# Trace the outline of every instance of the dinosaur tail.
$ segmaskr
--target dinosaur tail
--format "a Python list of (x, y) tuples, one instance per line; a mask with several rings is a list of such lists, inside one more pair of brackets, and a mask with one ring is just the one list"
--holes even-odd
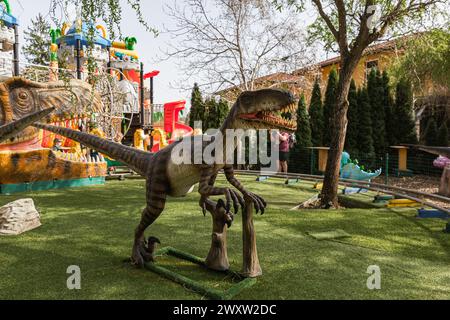
[(107, 156), (124, 163), (140, 174), (144, 176), (148, 168), (153, 157), (152, 153), (140, 150), (107, 140), (94, 135), (74, 130), (68, 128), (42, 124), (36, 122), (33, 126), (61, 135), (78, 142), (101, 153), (106, 154)]
[(46, 109), (35, 112), (20, 119), (2, 126), (0, 126), (0, 142), (8, 139), (14, 136), (21, 131), (34, 122), (39, 120), (55, 110), (54, 106)]

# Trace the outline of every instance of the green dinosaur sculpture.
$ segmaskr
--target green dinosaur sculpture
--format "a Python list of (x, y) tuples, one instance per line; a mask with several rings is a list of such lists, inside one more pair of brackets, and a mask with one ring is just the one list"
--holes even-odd
[[(199, 183), (198, 191), (201, 196), (200, 205), (205, 214), (207, 200), (210, 196), (225, 195), (226, 210), (229, 211), (232, 204), (236, 214), (240, 206), (244, 207), (245, 203), (242, 194), (252, 200), (257, 213), (263, 214), (266, 204), (263, 198), (245, 189), (243, 185), (235, 178), (232, 165), (218, 163), (208, 164), (204, 162), (197, 164), (176, 164), (171, 157), (173, 150), (186, 140), (176, 142), (154, 154), (112, 142), (89, 134), (55, 126), (40, 124), (34, 124), (35, 127), (47, 130), (72, 139), (124, 163), (146, 178), (146, 195), (147, 205), (142, 213), (141, 220), (135, 231), (135, 235), (131, 258), (134, 264), (142, 267), (144, 262), (153, 259), (146, 250), (144, 232), (159, 216), (163, 212), (167, 196), (177, 197), (186, 195), (195, 183)], [(293, 111), (296, 107), (293, 95), (287, 91), (271, 89), (261, 89), (263, 90), (243, 92), (237, 99), (220, 129), (224, 141), (226, 129), (277, 129), (293, 133), (297, 127), (295, 121), (282, 118), (279, 114), (285, 111)], [(226, 187), (215, 187), (214, 185), (218, 172), (223, 169), (228, 182), (239, 191)], [(202, 142), (202, 154), (204, 149), (213, 142)], [(187, 137), (190, 143), (194, 143), (196, 137)]]
[(4, 141), (15, 136), (21, 131), (33, 123), (41, 119), (51, 113), (56, 108), (52, 107), (46, 109), (37, 111), (22, 118), (16, 121), (11, 122), (4, 125), (0, 126), (0, 142)]

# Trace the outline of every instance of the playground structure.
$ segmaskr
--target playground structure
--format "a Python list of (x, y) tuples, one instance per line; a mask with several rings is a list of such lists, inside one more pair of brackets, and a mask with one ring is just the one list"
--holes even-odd
[(164, 114), (163, 118), (159, 117), (159, 121), (154, 123), (153, 146), (151, 150), (152, 152), (156, 152), (165, 147), (182, 138), (182, 137), (189, 136), (193, 134), (193, 129), (190, 127), (179, 121), (179, 114), (184, 110), (186, 101), (178, 101), (164, 104), (163, 108), (164, 110)]
[(19, 74), (19, 37), (18, 30), (19, 24), (17, 18), (12, 13), (8, 0), (2, 0), (0, 3), (0, 18), (1, 22), (0, 31), (0, 80), (3, 80), (12, 76)]
[[(155, 71), (144, 74), (144, 66), (139, 60), (139, 55), (136, 49), (137, 39), (133, 37), (127, 37), (122, 41), (112, 41), (108, 39), (105, 28), (100, 25), (89, 25), (77, 19), (70, 27), (66, 22), (61, 29), (51, 30), (52, 42), (50, 50), (54, 68), (58, 60), (64, 61), (68, 69), (75, 71), (78, 79), (85, 79), (89, 65), (89, 56), (95, 60), (95, 68), (94, 73), (100, 79), (100, 83), (111, 82), (115, 84), (115, 88), (111, 88), (111, 84), (102, 87), (96, 86), (96, 90), (100, 92), (102, 96), (109, 96), (103, 102), (104, 106), (103, 111), (99, 116), (103, 116), (102, 129), (107, 133), (107, 137), (133, 146), (142, 150), (157, 151), (180, 138), (192, 134), (193, 130), (179, 121), (179, 114), (185, 107), (185, 101), (177, 101), (164, 104), (163, 109), (153, 104), (153, 78), (158, 75), (160, 71)], [(144, 81), (150, 78), (150, 98), (145, 100)], [(121, 99), (111, 98), (117, 91), (122, 93)], [(89, 31), (94, 33), (90, 40), (88, 35)], [(113, 119), (113, 127), (107, 128)], [(123, 136), (123, 140), (115, 138), (119, 135)], [(108, 79), (104, 79), (104, 74), (108, 75)]]
[[(59, 28), (49, 30), (51, 41), (49, 49), (50, 63), (49, 67), (29, 65), (23, 70), (25, 77), (47, 70), (47, 77), (39, 78), (38, 82), (24, 82), (24, 88), (41, 88), (58, 88), (49, 101), (59, 101), (57, 111), (47, 121), (56, 125), (92, 133), (103, 138), (134, 146), (141, 149), (157, 151), (184, 136), (192, 134), (193, 130), (179, 121), (180, 115), (185, 106), (185, 101), (166, 103), (161, 111), (153, 102), (153, 79), (160, 71), (154, 71), (144, 74), (144, 65), (139, 60), (139, 55), (135, 48), (138, 39), (128, 36), (122, 42), (109, 40), (105, 29), (102, 25), (88, 24), (77, 18), (72, 24), (65, 23)], [(6, 193), (99, 183), (103, 183), (106, 174), (105, 159), (110, 166), (118, 163), (86, 148), (71, 140), (40, 129), (27, 145), (14, 139), (4, 142), (0, 147), (0, 151), (4, 170), (0, 174), (1, 193)], [(3, 25), (0, 30), (0, 78), (8, 83), (10, 77), (20, 75), (18, 55), (18, 21), (11, 13), (8, 1), (4, 0), (1, 5)], [(9, 175), (8, 170), (12, 168), (12, 159), (19, 153), (25, 158), (27, 152), (39, 153), (43, 161), (35, 166), (15, 167), (14, 180)], [(55, 169), (47, 172), (38, 168), (46, 162), (46, 159), (57, 159)], [(73, 162), (83, 164), (79, 169), (62, 171), (56, 168)], [(150, 78), (150, 99), (145, 99), (144, 82)], [(74, 91), (71, 98), (61, 89), (64, 83)], [(28, 140), (26, 131), (18, 135), (18, 139)], [(80, 105), (74, 106), (68, 102), (75, 97)], [(34, 111), (30, 109), (21, 115), (26, 116)], [(47, 101), (43, 101), (42, 106), (48, 105)], [(59, 68), (60, 62), (65, 68)], [(75, 88), (84, 87), (81, 91)], [(74, 82), (74, 78), (82, 82)], [(72, 168), (79, 166), (75, 163)], [(58, 146), (54, 145), (58, 139)]]

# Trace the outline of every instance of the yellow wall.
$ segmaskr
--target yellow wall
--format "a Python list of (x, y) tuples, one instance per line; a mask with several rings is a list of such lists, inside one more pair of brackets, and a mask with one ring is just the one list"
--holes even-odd
[[(378, 68), (382, 71), (386, 70), (390, 65), (395, 57), (394, 58), (395, 52), (381, 52), (383, 53), (372, 54), (366, 55), (362, 57), (354, 72), (353, 77), (356, 83), (357, 87), (364, 85), (366, 80), (366, 64), (371, 61), (378, 61)], [(333, 68), (339, 71), (339, 63), (329, 65), (321, 68), (321, 87), (324, 92), (327, 84), (329, 74)]]

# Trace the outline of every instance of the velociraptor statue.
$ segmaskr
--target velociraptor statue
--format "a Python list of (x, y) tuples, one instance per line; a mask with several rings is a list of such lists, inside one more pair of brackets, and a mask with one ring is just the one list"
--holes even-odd
[[(182, 141), (177, 142), (153, 154), (148, 152), (119, 144), (85, 133), (76, 131), (66, 128), (41, 124), (35, 124), (36, 127), (67, 137), (124, 163), (146, 178), (146, 198), (147, 204), (142, 213), (141, 220), (135, 231), (134, 245), (132, 251), (132, 262), (140, 267), (147, 261), (153, 260), (145, 245), (144, 231), (157, 219), (164, 209), (167, 196), (184, 196), (194, 184), (199, 183), (198, 190), (201, 196), (200, 205), (205, 213), (207, 199), (211, 196), (224, 195), (227, 212), (232, 204), (235, 212), (245, 204), (242, 194), (252, 200), (256, 211), (263, 213), (267, 203), (259, 196), (245, 189), (241, 183), (235, 178), (232, 164), (224, 164), (218, 163), (208, 164), (204, 162), (197, 164), (176, 164), (171, 157), (173, 151)], [(292, 132), (296, 129), (296, 123), (292, 120), (285, 119), (280, 115), (287, 111), (292, 111), (296, 108), (294, 96), (287, 91), (274, 89), (263, 89), (259, 90), (243, 92), (237, 99), (220, 129), (221, 135), (225, 141), (226, 129), (277, 129)], [(240, 195), (235, 189), (214, 186), (217, 173), (223, 168), (227, 181), (241, 193)], [(203, 149), (212, 142), (202, 142)], [(187, 137), (190, 141), (194, 141), (196, 137)]]

